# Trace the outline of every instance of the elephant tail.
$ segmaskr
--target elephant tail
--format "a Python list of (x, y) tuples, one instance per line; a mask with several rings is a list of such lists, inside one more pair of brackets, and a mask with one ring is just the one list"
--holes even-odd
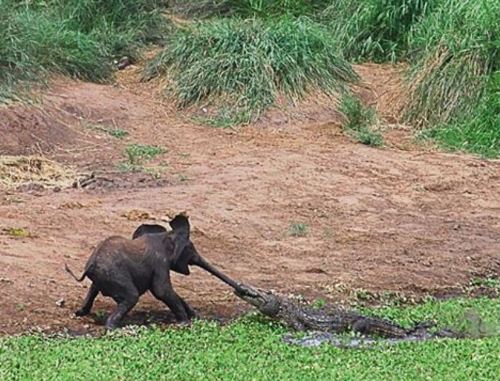
[(77, 282), (81, 282), (87, 275), (87, 269), (84, 271), (80, 278), (77, 277), (69, 267), (66, 263), (65, 266), (66, 273), (67, 271)]

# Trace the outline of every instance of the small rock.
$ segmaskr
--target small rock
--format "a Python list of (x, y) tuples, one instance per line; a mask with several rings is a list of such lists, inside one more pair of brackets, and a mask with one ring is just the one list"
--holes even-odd
[(53, 192), (57, 193), (61, 191), (61, 187), (57, 186), (53, 188)]
[(57, 299), (56, 304), (57, 306), (62, 308), (62, 306), (63, 308), (65, 304), (65, 300), (66, 299), (62, 298), (58, 300)]

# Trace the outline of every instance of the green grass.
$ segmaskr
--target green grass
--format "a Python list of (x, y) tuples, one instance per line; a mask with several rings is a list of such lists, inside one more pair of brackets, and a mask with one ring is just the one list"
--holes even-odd
[(198, 124), (210, 126), (216, 128), (230, 128), (234, 126), (239, 124), (244, 123), (249, 120), (248, 113), (246, 112), (235, 112), (230, 108), (221, 106), (215, 116), (196, 116), (192, 118), (192, 121)]
[(180, 30), (171, 37), (165, 48), (145, 69), (145, 79), (163, 75), (170, 80), (170, 85), (166, 88), (167, 93), (176, 99), (180, 107), (184, 107), (196, 104), (208, 104), (229, 109), (230, 113), (225, 119), (230, 119), (236, 116), (247, 121), (253, 120), (276, 101), (279, 94), (293, 100), (300, 99), (313, 90), (319, 90), (329, 94), (344, 90), (347, 83), (357, 80), (356, 75), (349, 64), (339, 55), (337, 45), (326, 30), (320, 25), (306, 18), (283, 18), (267, 20), (255, 19), (222, 19), (199, 22)]
[(84, 123), (84, 127), (92, 130), (102, 132), (113, 137), (118, 139), (122, 139), (128, 136), (129, 134), (128, 132), (120, 128), (114, 128), (99, 124), (89, 123)]
[(452, 122), (439, 124), (422, 132), (421, 136), (434, 139), (437, 143), (445, 149), (456, 151), (456, 150), (474, 153), (489, 158), (496, 158), (500, 157), (500, 92), (496, 92), (484, 97), (472, 116), (464, 116), (463, 119), (456, 119)]
[(373, 126), (377, 121), (375, 110), (372, 108), (364, 105), (359, 98), (351, 94), (344, 94), (342, 98), (341, 98), (339, 110), (343, 115), (345, 122), (343, 127), (347, 132), (350, 135), (359, 142), (366, 145), (375, 146), (381, 146), (383, 143), (383, 139), (381, 134), (373, 129)]
[(306, 223), (292, 223), (288, 229), (288, 235), (294, 237), (303, 237), (307, 235), (309, 229)]
[(470, 281), (470, 287), (484, 287), (486, 288), (500, 290), (500, 278), (487, 277), (485, 278), (475, 278)]
[(307, 0), (177, 0), (173, 6), (173, 13), (199, 18), (220, 17), (232, 17), (236, 16), (246, 18), (250, 18), (254, 17), (265, 18), (279, 17), (284, 15), (299, 16), (314, 16), (330, 4), (332, 0), (317, 0), (313, 1)]
[(341, 44), (345, 56), (351, 60), (359, 62), (364, 61), (384, 62), (406, 57), (408, 50), (408, 33), (415, 24), (429, 13), (441, 0), (340, 0), (332, 1), (330, 6), (319, 15), (321, 21), (330, 26), (333, 35)]
[(160, 178), (164, 170), (165, 165), (161, 164), (157, 166), (149, 167), (145, 167), (145, 163), (166, 152), (164, 148), (159, 146), (138, 144), (130, 144), (125, 147), (124, 154), (127, 160), (119, 163), (118, 163), (117, 167), (119, 171), (126, 172), (144, 172), (149, 174), (156, 178)]
[(0, 79), (0, 101), (8, 99), (31, 83), (44, 81), (51, 72), (87, 80), (101, 82), (111, 79), (113, 72), (113, 59), (127, 54), (134, 59), (139, 55), (139, 47), (150, 41), (157, 41), (168, 28), (165, 20), (160, 13), (162, 6), (160, 1), (146, 0), (135, 1), (129, 0), (111, 0), (107, 1), (91, 0), (70, 0), (28, 1), (0, 0)]
[(408, 38), (412, 53), (412, 66), (409, 81), (411, 85), (408, 105), (405, 111), (405, 118), (408, 123), (418, 126), (433, 128), (425, 134), (433, 137), (443, 146), (450, 149), (467, 151), (490, 157), (500, 157), (500, 129), (499, 125), (500, 95), (500, 56), (499, 52), (500, 18), (500, 2), (493, 0), (445, 0), (442, 5), (416, 26)]
[[(436, 10), (418, 25), (411, 33), (410, 42), (414, 58), (411, 73), (411, 100), (407, 113), (407, 120), (425, 126), (441, 123), (448, 123), (459, 116), (473, 114), (494, 73), (500, 70), (499, 40), (500, 28), (497, 21), (500, 16), (500, 4), (494, 0), (446, 0), (443, 5)], [(498, 79), (495, 87), (498, 92)]]
[(89, 36), (77, 31), (66, 29), (57, 24), (45, 11), (34, 11), (29, 8), (14, 8), (10, 1), (0, 0), (0, 7), (2, 11), (0, 15), (0, 98), (7, 98), (13, 93), (14, 87), (19, 81), (37, 80), (43, 78), (50, 71), (81, 78), (102, 81), (111, 74), (111, 67), (97, 42)]
[[(189, 328), (167, 329), (140, 329), (131, 334), (117, 332), (102, 338), (46, 338), (39, 336), (6, 337), (0, 339), (0, 377), (3, 381), (18, 380), (191, 380), (336, 380), (432, 380), (443, 381), (494, 380), (498, 376), (500, 341), (499, 335), (477, 339), (455, 340), (442, 340), (377, 347), (366, 350), (344, 350), (326, 345), (310, 348), (287, 345), (280, 340), (286, 330), (278, 325), (256, 317), (248, 317), (224, 327), (212, 322), (199, 322)], [(459, 299), (430, 303), (403, 309), (385, 308), (376, 312), (404, 324), (415, 319), (429, 320), (436, 317), (443, 326), (461, 322), (467, 310), (474, 309), (486, 320), (499, 326), (500, 310), (499, 300), (481, 299)]]
[(166, 152), (164, 148), (158, 146), (138, 144), (129, 144), (125, 149), (125, 154), (127, 158), (129, 163), (134, 164), (139, 164), (145, 161), (150, 160), (157, 156)]

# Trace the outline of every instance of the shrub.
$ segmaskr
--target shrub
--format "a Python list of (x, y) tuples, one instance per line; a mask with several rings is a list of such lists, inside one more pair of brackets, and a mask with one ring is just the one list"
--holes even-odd
[(172, 84), (169, 89), (171, 94), (176, 97), (181, 107), (203, 102), (210, 102), (230, 108), (234, 115), (240, 115), (239, 121), (245, 121), (256, 117), (269, 106), (273, 104), (280, 93), (291, 99), (299, 99), (313, 89), (329, 93), (345, 89), (346, 83), (357, 80), (357, 76), (348, 63), (339, 55), (337, 46), (328, 33), (323, 27), (305, 18), (293, 19), (287, 17), (275, 20), (258, 20), (224, 19), (197, 23), (174, 34), (165, 48), (145, 69), (145, 79), (169, 73)]

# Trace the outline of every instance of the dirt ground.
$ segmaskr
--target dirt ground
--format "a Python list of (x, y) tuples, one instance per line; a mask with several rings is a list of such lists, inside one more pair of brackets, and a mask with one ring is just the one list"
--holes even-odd
[[(64, 262), (79, 273), (97, 242), (113, 234), (129, 236), (139, 223), (168, 217), (179, 211), (188, 211), (193, 227), (193, 240), (201, 254), (231, 276), (256, 286), (313, 297), (343, 299), (346, 290), (393, 291), (417, 295), (450, 293), (474, 278), (500, 274), (500, 162), (459, 154), (448, 154), (415, 143), (408, 128), (394, 123), (398, 85), (398, 67), (366, 65), (357, 68), (367, 83), (361, 92), (387, 121), (384, 128), (385, 148), (373, 148), (355, 143), (342, 134), (340, 116), (330, 104), (312, 99), (288, 111), (274, 110), (255, 125), (234, 129), (219, 129), (193, 124), (187, 115), (159, 96), (157, 84), (137, 82), (137, 68), (131, 67), (119, 73), (116, 85), (99, 85), (58, 79), (42, 95), (42, 102), (31, 106), (0, 107), (0, 155), (41, 154), (84, 175), (95, 170), (98, 180), (86, 188), (66, 186), (56, 188), (26, 187), (0, 190), (0, 334), (11, 334), (28, 330), (89, 332), (101, 329), (102, 320), (114, 302), (99, 296), (91, 317), (76, 318), (72, 315), (85, 294), (88, 281), (78, 284), (64, 271)], [(190, 277), (173, 275), (175, 288), (203, 317), (228, 318), (249, 308), (235, 298), (224, 284), (196, 268)], [(117, 165), (124, 160), (123, 147), (133, 143), (161, 145), (167, 151), (152, 162), (162, 171), (160, 177), (145, 173), (118, 172)], [(163, 305), (146, 294), (127, 319), (127, 323), (168, 322), (173, 318)], [(130, 134), (124, 139), (117, 139), (92, 126), (123, 129)], [(288, 233), (293, 223), (306, 224), (308, 233), (299, 238)], [(12, 228), (23, 229), (29, 236), (12, 235)]]

